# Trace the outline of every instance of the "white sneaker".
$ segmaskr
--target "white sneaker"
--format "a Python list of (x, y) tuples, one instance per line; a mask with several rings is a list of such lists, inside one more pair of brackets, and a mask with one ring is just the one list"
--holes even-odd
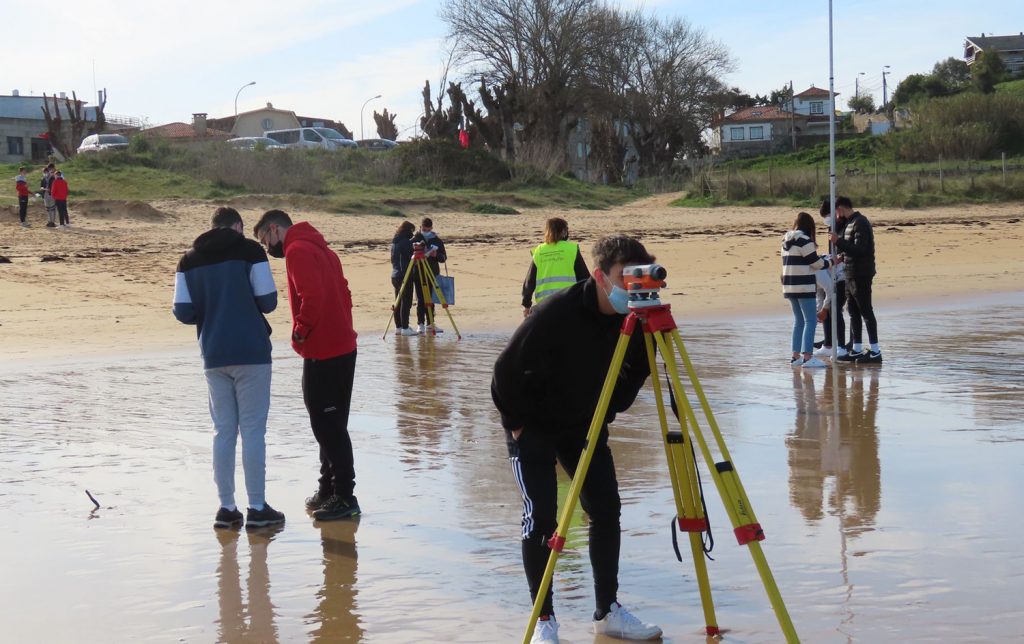
[(559, 624), (553, 615), (547, 620), (538, 620), (531, 640), (531, 644), (556, 644), (559, 642), (558, 633)]
[(23, 227), (30, 227), (31, 225), (29, 222), (25, 221), (24, 222), (20, 222), (20, 225)]
[(848, 355), (848, 351), (843, 346), (839, 346), (838, 348), (837, 346), (837, 355), (836, 353), (837, 358), (846, 356)]
[(791, 364), (792, 366), (797, 367), (801, 366), (804, 362), (803, 358), (801, 357), (797, 357), (799, 358), (792, 359)]
[(428, 333), (439, 334), (443, 333), (445, 331), (435, 325), (428, 325), (426, 329)]
[(814, 356), (827, 356), (831, 355), (832, 348), (831, 346), (825, 347), (827, 346), (823, 345), (822, 346), (814, 350), (813, 353)]
[(611, 608), (604, 618), (594, 622), (594, 632), (618, 639), (637, 640), (652, 640), (662, 637), (662, 630), (656, 625), (644, 623), (616, 602), (612, 604)]
[(396, 330), (396, 335), (405, 336), (416, 336), (417, 332), (408, 327)]
[(424, 323), (422, 323), (418, 325), (418, 333), (419, 335), (423, 335), (425, 334), (427, 330), (427, 325)]
[(827, 367), (827, 364), (821, 360), (813, 356), (811, 359), (803, 363), (801, 367), (805, 369), (812, 368), (823, 368)]

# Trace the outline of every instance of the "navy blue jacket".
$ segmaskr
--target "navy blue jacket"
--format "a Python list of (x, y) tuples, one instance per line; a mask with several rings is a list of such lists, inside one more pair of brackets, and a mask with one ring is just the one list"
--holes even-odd
[(271, 357), (270, 327), (263, 316), (277, 308), (277, 293), (265, 251), (258, 243), (229, 228), (216, 228), (201, 234), (179, 262), (176, 274), (173, 310), (175, 317), (183, 323), (197, 325), (197, 332), (205, 368), (239, 365), (270, 364)]

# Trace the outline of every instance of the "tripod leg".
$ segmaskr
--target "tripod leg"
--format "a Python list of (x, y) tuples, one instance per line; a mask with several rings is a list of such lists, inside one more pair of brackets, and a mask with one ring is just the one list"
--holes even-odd
[[(711, 470), (711, 476), (722, 499), (740, 545), (747, 545), (779, 623), (787, 642), (799, 642), (797, 634), (759, 542), (765, 538), (727, 449), (722, 436), (677, 329), (672, 329), (670, 335), (684, 363), (693, 389), (700, 403), (722, 457), (722, 461), (716, 462), (702, 433), (689, 400), (682, 395), (682, 389), (674, 359), (666, 362), (679, 399), (699, 445), (705, 462)], [(655, 335), (663, 356), (671, 355), (671, 350), (663, 337)]]
[(432, 272), (428, 263), (424, 260), (418, 260), (417, 265), (417, 270), (419, 285), (419, 295), (422, 299), (423, 305), (426, 310), (426, 320), (427, 328), (431, 329), (430, 335), (433, 335), (434, 318), (433, 309), (433, 302), (430, 293), (430, 287), (427, 275)]
[[(411, 262), (407, 268), (394, 302), (392, 306), (392, 313), (399, 307), (402, 296), (409, 281), (413, 268), (414, 262)], [(389, 330), (394, 317), (393, 314), (390, 318), (383, 334), (382, 339), (386, 339)]]
[(575, 508), (602, 428), (629, 342), (630, 336), (625, 324), (616, 346), (587, 435), (586, 446), (581, 455), (568, 491), (556, 531), (548, 543), (551, 550), (541, 583), (538, 589), (532, 613), (523, 640), (523, 644), (529, 644), (542, 608), (543, 602), (551, 585), (554, 570), (560, 553), (563, 548)]
[[(652, 382), (669, 472), (675, 498), (677, 514), (676, 519), (680, 530), (689, 533), (689, 539), (705, 622), (707, 635), (713, 636), (719, 634), (701, 534), (707, 530), (707, 522), (703, 512), (695, 462), (684, 418), (680, 419), (681, 431), (670, 431), (656, 362), (654, 344), (651, 333), (645, 329), (645, 343)], [(662, 356), (668, 362), (673, 356)]]
[(437, 295), (443, 309), (447, 315), (454, 331), (456, 335), (457, 339), (461, 340), (461, 335), (456, 324), (443, 294), (439, 288), (435, 277), (432, 272), (428, 272), (428, 278), (433, 289)]

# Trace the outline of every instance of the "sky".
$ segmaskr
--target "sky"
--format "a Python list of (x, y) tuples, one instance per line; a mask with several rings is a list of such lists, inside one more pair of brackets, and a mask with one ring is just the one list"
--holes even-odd
[[(165, 2), (49, 0), (45, 21), (30, 20), (29, 4), (21, 27), (5, 30), (5, 54), (0, 57), (0, 95), (17, 88), (24, 96), (76, 91), (78, 96), (94, 105), (98, 88), (108, 90), (107, 113), (144, 118), (151, 125), (190, 120), (193, 112), (206, 112), (211, 117), (232, 116), (236, 94), (247, 82), (256, 81), (237, 96), (239, 112), (270, 104), (303, 115), (343, 121), (360, 139), (360, 116), (367, 136), (375, 136), (372, 112), (386, 108), (397, 116), (401, 139), (412, 135), (422, 110), (421, 90), (428, 79), (436, 93), (443, 67), (447, 29), (438, 16), (442, 0), (330, 0)], [(883, 68), (889, 64), (889, 94), (906, 74), (927, 73), (938, 60), (960, 56), (966, 35), (1008, 35), (1024, 31), (1024, 1), (988, 0), (977, 5), (949, 0), (891, 2), (837, 0), (833, 3), (835, 86), (841, 108), (855, 91), (855, 80), (881, 104)], [(766, 94), (793, 81), (797, 93), (811, 86), (828, 88), (828, 1), (799, 0), (772, 2), (685, 0), (619, 0), (619, 7), (641, 9), (663, 17), (682, 17), (728, 48), (736, 68), (724, 81), (751, 94)]]

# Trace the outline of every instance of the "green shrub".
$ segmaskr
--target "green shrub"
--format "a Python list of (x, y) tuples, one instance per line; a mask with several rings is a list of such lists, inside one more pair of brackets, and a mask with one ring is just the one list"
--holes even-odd
[(470, 212), (485, 214), (520, 214), (519, 211), (514, 208), (497, 204), (489, 203), (478, 203), (470, 207)]

